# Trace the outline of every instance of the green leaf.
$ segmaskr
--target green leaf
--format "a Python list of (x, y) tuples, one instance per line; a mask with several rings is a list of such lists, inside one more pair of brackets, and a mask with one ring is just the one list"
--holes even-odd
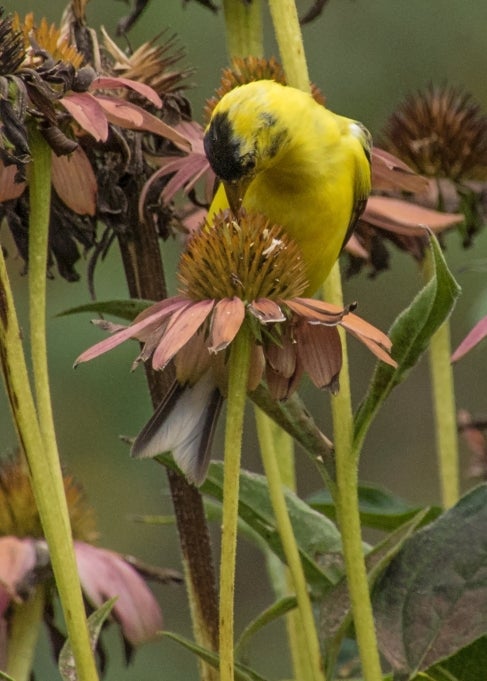
[(0, 670), (0, 679), (4, 679), (7, 681), (14, 681), (14, 679), (5, 673)]
[[(341, 577), (341, 539), (337, 528), (329, 519), (317, 512), (291, 491), (286, 490), (285, 495), (288, 509), (307, 581), (314, 591), (321, 593)], [(242, 470), (240, 476), (239, 515), (265, 542), (267, 546), (285, 562), (284, 553), (275, 521), (265, 476)], [(201, 488), (204, 493), (222, 501), (223, 467), (222, 462), (213, 462), (210, 466), (208, 476)]]
[(70, 308), (57, 314), (58, 317), (82, 313), (86, 312), (103, 315), (112, 315), (131, 322), (138, 314), (154, 303), (152, 301), (141, 299), (122, 299), (120, 300), (97, 301)]
[(395, 386), (402, 382), (427, 348), (432, 336), (450, 314), (460, 293), (460, 288), (448, 268), (436, 238), (430, 233), (430, 251), (433, 273), (431, 278), (409, 306), (397, 318), (390, 329), (389, 336), (392, 342), (392, 356), (399, 365), (395, 368), (380, 361), (377, 365), (369, 389), (358, 409), (355, 419), (355, 447), (359, 449), (369, 427), (379, 408)]
[(435, 681), (485, 681), (487, 666), (487, 637), (483, 636), (470, 645), (462, 649), (456, 654), (442, 663), (427, 670), (428, 677)]
[[(421, 511), (421, 507), (414, 506), (388, 491), (376, 486), (362, 483), (358, 488), (360, 517), (362, 525), (376, 529), (388, 531), (398, 528)], [(336, 511), (334, 503), (328, 490), (321, 490), (307, 499), (310, 506), (335, 521), (336, 517)], [(437, 518), (440, 512), (440, 508), (430, 508), (425, 523)]]
[(292, 596), (288, 596), (280, 599), (258, 615), (253, 621), (249, 623), (240, 636), (235, 646), (235, 652), (237, 656), (245, 647), (248, 643), (251, 637), (253, 636), (265, 626), (270, 623), (283, 616), (291, 610), (296, 608), (297, 602), (296, 597)]
[[(110, 614), (118, 598), (114, 597), (106, 602), (90, 615), (87, 622), (92, 648), (94, 651), (103, 625)], [(58, 662), (58, 667), (63, 681), (78, 681), (75, 664), (71, 646), (69, 638), (65, 643), (61, 651)]]
[[(219, 658), (218, 654), (202, 647), (180, 635), (170, 632), (164, 631), (161, 635), (175, 641), (188, 650), (194, 653), (207, 663), (217, 669), (219, 668)], [(249, 667), (237, 662), (235, 665), (235, 673), (234, 675), (235, 681), (266, 681), (266, 679)]]
[(487, 632), (487, 544), (484, 531), (487, 526), (487, 484), (476, 488), (460, 500), (457, 505), (408, 540), (380, 578), (373, 596), (376, 626), (381, 650), (399, 677), (408, 679), (453, 655), (482, 636)]

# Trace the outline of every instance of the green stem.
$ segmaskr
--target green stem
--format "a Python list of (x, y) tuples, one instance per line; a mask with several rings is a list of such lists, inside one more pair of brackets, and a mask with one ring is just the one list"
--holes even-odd
[(37, 129), (32, 126), (29, 141), (33, 160), (29, 168), (29, 192), (30, 210), (29, 233), (29, 285), (30, 337), (38, 420), (41, 437), (33, 448), (28, 446), (25, 451), (31, 472), (33, 488), (43, 528), (49, 547), (51, 561), (59, 593), (79, 679), (85, 681), (98, 679), (94, 658), (92, 653), (72, 540), (72, 535), (53, 421), (47, 363), (46, 330), (46, 279), (49, 229), (51, 175), (51, 150)]
[(291, 86), (302, 90), (306, 92), (310, 92), (310, 85), (307, 64), (297, 12), (294, 0), (269, 0), (269, 5), (276, 37), (280, 52), (282, 64), (286, 74), (287, 83)]
[(8, 648), (8, 658), (6, 673), (17, 681), (28, 681), (31, 677), (33, 660), (44, 612), (45, 598), (45, 586), (41, 584), (37, 586), (34, 592), (29, 599), (22, 603), (14, 605), (9, 625)]
[[(442, 506), (446, 508), (453, 506), (458, 500), (460, 495), (459, 486), (459, 459), (454, 381), (452, 367), (450, 359), (451, 355), (450, 325), (447, 319), (431, 338), (429, 349), (429, 359), (432, 387), (432, 395), (435, 419), (436, 448), (440, 479)], [(433, 266), (428, 248), (423, 265), (423, 275), (426, 281), (430, 280)]]
[(222, 534), (220, 572), (219, 652), (220, 656), (220, 681), (234, 681), (234, 601), (239, 490), (240, 466), (244, 414), (246, 398), (251, 346), (251, 335), (244, 322), (232, 345), (229, 360), (229, 378), (226, 419), (224, 464)]
[(224, 0), (223, 4), (226, 29), (227, 50), (230, 58), (250, 56), (263, 57), (263, 37), (261, 1), (257, 0), (247, 3), (240, 0)]
[(279, 533), (292, 579), (297, 601), (303, 635), (302, 640), (305, 647), (303, 651), (308, 660), (308, 667), (312, 673), (304, 678), (310, 678), (314, 681), (325, 681), (325, 675), (322, 665), (319, 643), (305, 577), (294, 533), (287, 508), (279, 467), (270, 429), (266, 425), (263, 421), (264, 415), (258, 419), (259, 437), (261, 445), (261, 454), (264, 468), (269, 488), (269, 492)]
[[(261, 410), (256, 405), (254, 411), (260, 450), (263, 458), (276, 461), (279, 471), (281, 483), (290, 489), (294, 490), (296, 485), (294, 459), (294, 453), (290, 436), (286, 433), (270, 418)], [(293, 678), (303, 681), (313, 681), (313, 669), (310, 658), (307, 653), (306, 642), (306, 632), (301, 623), (302, 618), (299, 611), (294, 610), (286, 614), (286, 626), (293, 668)], [(277, 598), (281, 598), (287, 596), (294, 591), (291, 572), (269, 548), (266, 557), (266, 563), (272, 586)]]
[[(333, 423), (336, 465), (336, 493), (337, 515), (341, 533), (347, 580), (351, 601), (354, 624), (361, 661), (364, 681), (379, 681), (382, 676), (366, 569), (362, 545), (358, 492), (358, 474), (359, 452), (353, 449), (353, 420), (347, 345), (344, 334), (340, 328), (342, 344), (343, 360), (340, 376), (340, 390), (331, 402)], [(339, 264), (337, 261), (324, 285), (324, 296), (326, 300), (342, 307), (343, 298)]]

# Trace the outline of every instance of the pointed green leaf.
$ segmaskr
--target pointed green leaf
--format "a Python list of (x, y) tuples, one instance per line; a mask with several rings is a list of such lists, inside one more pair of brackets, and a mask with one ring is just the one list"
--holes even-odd
[(243, 650), (253, 636), (265, 626), (270, 623), (283, 616), (291, 610), (296, 608), (297, 602), (296, 597), (292, 596), (288, 596), (280, 599), (258, 615), (254, 620), (248, 624), (240, 636), (235, 646), (235, 650), (236, 656)]
[[(88, 629), (93, 651), (96, 647), (97, 643), (103, 625), (110, 614), (117, 599), (116, 597), (105, 602), (102, 606), (92, 613), (88, 619)], [(73, 655), (71, 645), (68, 638), (61, 651), (58, 662), (58, 667), (63, 681), (76, 681), (78, 679)]]
[[(420, 507), (414, 506), (388, 491), (380, 487), (362, 483), (358, 488), (360, 517), (363, 525), (371, 528), (388, 531), (398, 528), (422, 510)], [(331, 519), (336, 521), (336, 509), (329, 491), (324, 489), (317, 492), (307, 499), (311, 507), (319, 511)], [(425, 522), (429, 522), (438, 516), (440, 512), (440, 508), (429, 508)]]
[(355, 420), (355, 441), (358, 449), (361, 444), (369, 426), (381, 405), (395, 386), (403, 380), (427, 348), (431, 337), (449, 316), (460, 293), (460, 288), (448, 268), (436, 238), (430, 233), (430, 248), (433, 273), (431, 278), (409, 306), (397, 318), (390, 329), (389, 336), (392, 342), (392, 355), (399, 365), (394, 368), (380, 361), (377, 365), (368, 391), (358, 409)]
[[(190, 640), (180, 635), (170, 632), (164, 631), (161, 635), (175, 641), (188, 650), (194, 653), (207, 663), (217, 669), (219, 668), (219, 655), (202, 647)], [(266, 679), (249, 667), (236, 662), (234, 677), (236, 681), (266, 681)]]
[(381, 650), (397, 674), (405, 678), (410, 678), (449, 657), (487, 632), (487, 544), (485, 540), (485, 529), (487, 525), (487, 484), (474, 489), (460, 500), (458, 504), (407, 541), (379, 580), (373, 597), (376, 625)]
[[(328, 518), (317, 512), (291, 491), (286, 490), (285, 495), (289, 513), (307, 581), (313, 590), (320, 593), (341, 577), (341, 539), (337, 528)], [(267, 546), (285, 562), (284, 553), (275, 521), (265, 476), (242, 470), (240, 476), (239, 517), (265, 540)], [(210, 466), (208, 476), (201, 488), (203, 492), (221, 501), (223, 481), (223, 463), (214, 461)]]
[(96, 301), (71, 308), (58, 313), (58, 317), (88, 312), (93, 314), (110, 315), (129, 321), (131, 321), (140, 313), (154, 303), (152, 301), (141, 299), (127, 299), (122, 300)]

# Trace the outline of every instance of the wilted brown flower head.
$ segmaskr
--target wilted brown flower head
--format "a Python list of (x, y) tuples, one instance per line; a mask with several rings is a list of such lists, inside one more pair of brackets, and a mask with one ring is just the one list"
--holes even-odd
[(384, 141), (383, 146), (408, 164), (419, 173), (436, 178), (448, 178), (454, 181), (487, 179), (487, 117), (471, 94), (447, 85), (442, 86), (432, 85), (423, 90), (406, 98), (390, 117), (383, 132)]
[(247, 389), (254, 390), (261, 380), (265, 380), (274, 399), (285, 399), (295, 391), (305, 372), (315, 385), (336, 392), (342, 359), (338, 324), (352, 333), (383, 361), (395, 364), (389, 355), (390, 343), (386, 336), (346, 308), (302, 297), (307, 285), (304, 263), (298, 247), (279, 226), (270, 224), (267, 218), (242, 211), (236, 216), (225, 210), (192, 236), (179, 265), (180, 295), (152, 304), (127, 327), (103, 324), (113, 335), (84, 352), (75, 364), (92, 359), (130, 338), (137, 338), (144, 345), (135, 363), (150, 360), (154, 369), (162, 371), (173, 358), (175, 363), (177, 384), (136, 440), (132, 452), (135, 457), (153, 456), (169, 449), (180, 467), (190, 480), (199, 484), (204, 480), (209, 460), (208, 439), (211, 435), (215, 418), (227, 387), (226, 352), (244, 323), (255, 338)]

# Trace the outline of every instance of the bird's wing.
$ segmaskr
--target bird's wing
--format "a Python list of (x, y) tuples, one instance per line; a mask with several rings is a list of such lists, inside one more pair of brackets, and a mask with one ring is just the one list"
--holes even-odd
[(352, 234), (359, 219), (365, 209), (368, 198), (371, 188), (371, 160), (372, 138), (368, 130), (359, 121), (351, 121), (349, 128), (349, 133), (360, 143), (360, 147), (357, 149), (354, 190), (354, 199), (350, 221), (343, 241), (342, 250)]

